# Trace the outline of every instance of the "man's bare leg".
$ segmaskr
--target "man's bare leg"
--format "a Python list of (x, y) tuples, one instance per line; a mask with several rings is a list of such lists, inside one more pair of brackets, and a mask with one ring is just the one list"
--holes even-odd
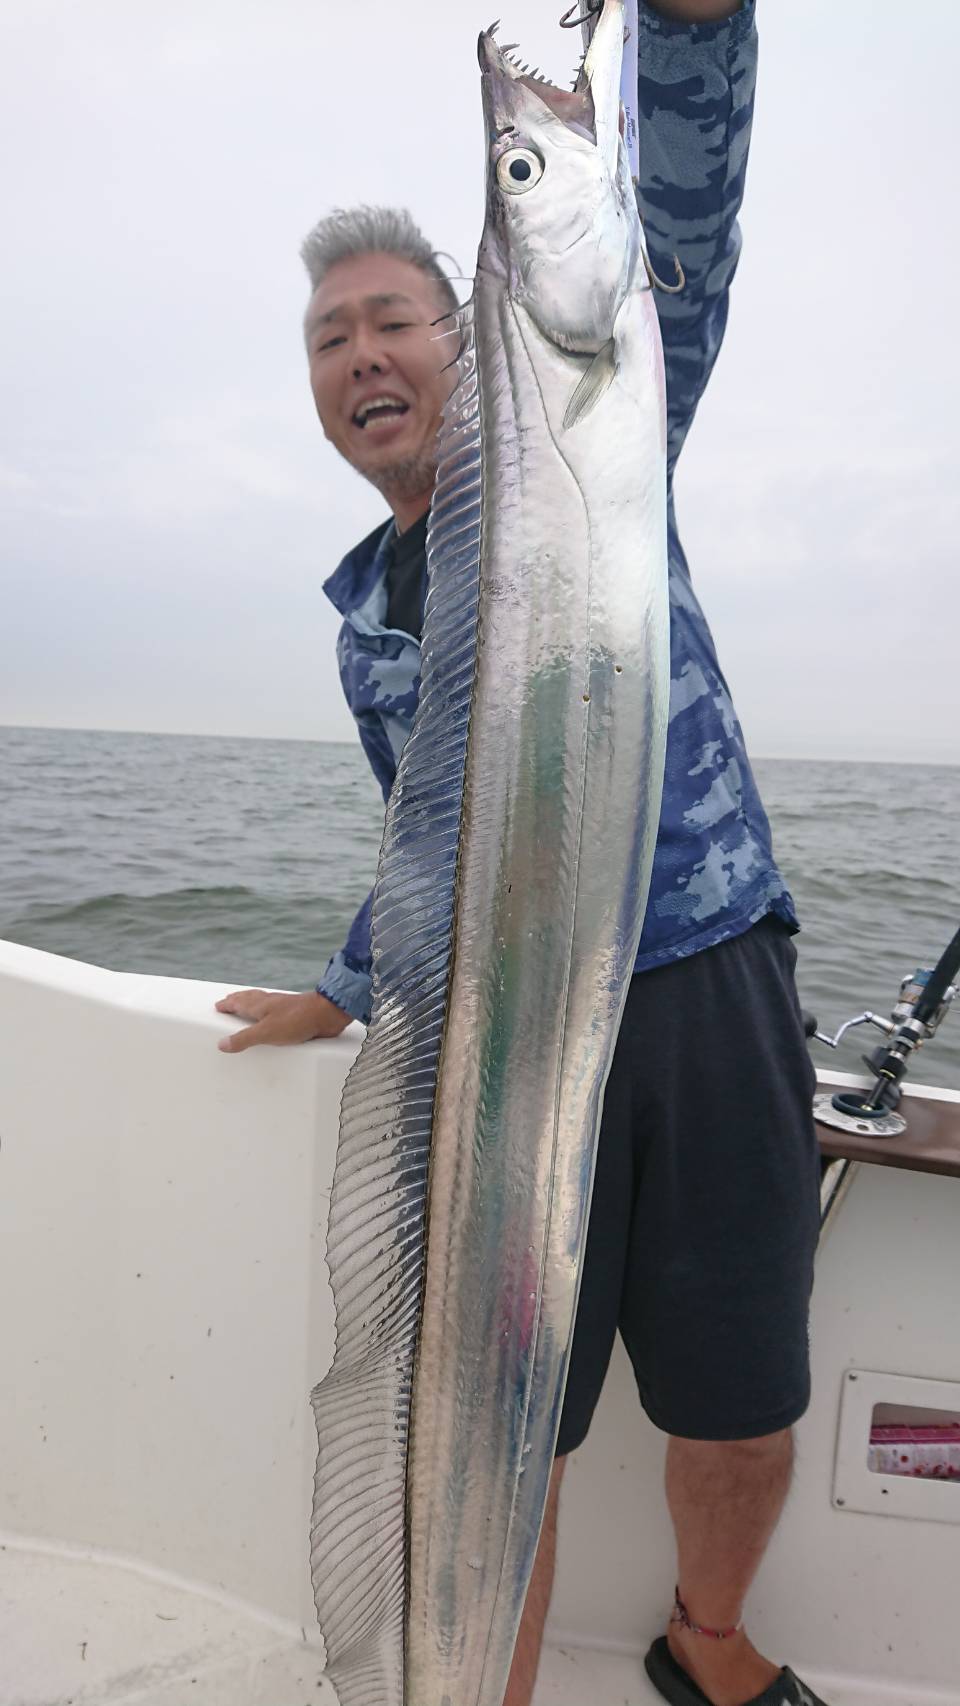
[[(667, 1452), (666, 1491), (677, 1540), (679, 1593), (693, 1622), (711, 1628), (729, 1628), (741, 1619), (745, 1597), (779, 1518), (791, 1480), (793, 1457), (793, 1436), (788, 1430), (748, 1441), (711, 1442), (671, 1438)], [(743, 1706), (770, 1685), (781, 1669), (758, 1654), (743, 1632), (721, 1641), (693, 1633), (673, 1622), (668, 1629), (669, 1651), (716, 1706)]]
[(529, 1706), (533, 1695), (542, 1644), (544, 1627), (551, 1596), (554, 1575), (559, 1494), (566, 1458), (560, 1456), (553, 1465), (543, 1526), (525, 1603), (503, 1706)]

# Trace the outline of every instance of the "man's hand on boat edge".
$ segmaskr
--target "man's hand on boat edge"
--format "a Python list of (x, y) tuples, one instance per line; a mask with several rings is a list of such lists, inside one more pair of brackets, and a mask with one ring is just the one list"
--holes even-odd
[(303, 994), (273, 993), (258, 989), (247, 989), (234, 992), (215, 1003), (216, 1011), (250, 1021), (248, 1028), (239, 1030), (218, 1040), (218, 1048), (224, 1053), (238, 1053), (258, 1044), (289, 1045), (339, 1035), (350, 1022), (350, 1016), (320, 993), (311, 991)]

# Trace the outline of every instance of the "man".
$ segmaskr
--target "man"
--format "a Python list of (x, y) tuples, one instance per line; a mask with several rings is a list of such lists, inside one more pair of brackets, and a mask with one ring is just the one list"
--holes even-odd
[[(551, 1587), (558, 1497), (565, 1458), (585, 1437), (619, 1326), (648, 1415), (669, 1436), (666, 1491), (678, 1542), (677, 1605), (666, 1635), (651, 1648), (647, 1670), (667, 1700), (723, 1706), (817, 1706), (795, 1677), (758, 1654), (740, 1625), (744, 1599), (781, 1511), (792, 1469), (792, 1425), (808, 1405), (807, 1315), (818, 1226), (818, 1158), (810, 1110), (813, 1081), (793, 981), (794, 908), (773, 860), (770, 837), (725, 682), (692, 586), (673, 515), (672, 471), (721, 344), (740, 241), (736, 217), (742, 195), (755, 74), (754, 0), (640, 0), (641, 210), (655, 270), (668, 277), (675, 252), (687, 272), (684, 292), (658, 298), (666, 361), (670, 497), (671, 705), (664, 797), (647, 916), (606, 1094), (579, 1309), (549, 1502), (504, 1706), (530, 1706)], [(393, 515), (345, 558), (324, 588), (344, 617), (338, 648), (341, 677), (365, 750), (387, 798), (415, 710), (425, 577), (424, 542), (436, 463), (435, 440), (451, 377), (441, 371), (452, 293), (430, 248), (405, 214), (363, 208), (321, 221), (303, 247), (313, 289), (305, 324), (312, 390), (324, 432), (345, 459), (384, 494)], [(338, 1034), (351, 1018), (370, 1017), (370, 900), (313, 992), (295, 996), (243, 990), (216, 1005), (254, 1023), (219, 1045), (227, 1052)]]

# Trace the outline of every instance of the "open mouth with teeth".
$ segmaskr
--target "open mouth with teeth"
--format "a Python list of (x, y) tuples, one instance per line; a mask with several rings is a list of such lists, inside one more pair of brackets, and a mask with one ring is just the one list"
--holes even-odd
[[(513, 47), (501, 47), (495, 39), (496, 24), (480, 36), (479, 53), (490, 136), (502, 137), (522, 123), (523, 108), (510, 93), (510, 85), (522, 84), (567, 128), (593, 144), (600, 154), (612, 180), (619, 170), (620, 136), (620, 85), (624, 35), (624, 0), (591, 0), (589, 11), (597, 18), (571, 91), (561, 89), (514, 56)], [(566, 28), (584, 22), (584, 18), (572, 18), (577, 8), (572, 6), (561, 21)]]
[(366, 429), (368, 425), (397, 420), (409, 412), (409, 404), (396, 397), (385, 394), (367, 400), (358, 406), (351, 417), (353, 424), (361, 429)]

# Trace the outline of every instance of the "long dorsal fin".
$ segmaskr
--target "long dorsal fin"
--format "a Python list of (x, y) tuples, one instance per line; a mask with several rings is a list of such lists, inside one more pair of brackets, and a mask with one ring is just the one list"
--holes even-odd
[(336, 1307), (336, 1348), (331, 1370), (311, 1394), (319, 1438), (311, 1541), (311, 1564), (317, 1609), (340, 1706), (393, 1706), (404, 1699), (404, 1617), (406, 1598), (406, 1465), (413, 1369), (424, 1270), (428, 1156), (452, 944), (457, 848), (476, 644), (480, 541), (481, 465), (479, 399), (471, 305), (462, 311), (458, 384), (445, 410), (428, 538), (428, 590), (423, 633), (420, 701), (388, 804), (372, 914), (374, 964), (372, 1022), (343, 1092), (340, 1138), (330, 1208), (327, 1256)]

